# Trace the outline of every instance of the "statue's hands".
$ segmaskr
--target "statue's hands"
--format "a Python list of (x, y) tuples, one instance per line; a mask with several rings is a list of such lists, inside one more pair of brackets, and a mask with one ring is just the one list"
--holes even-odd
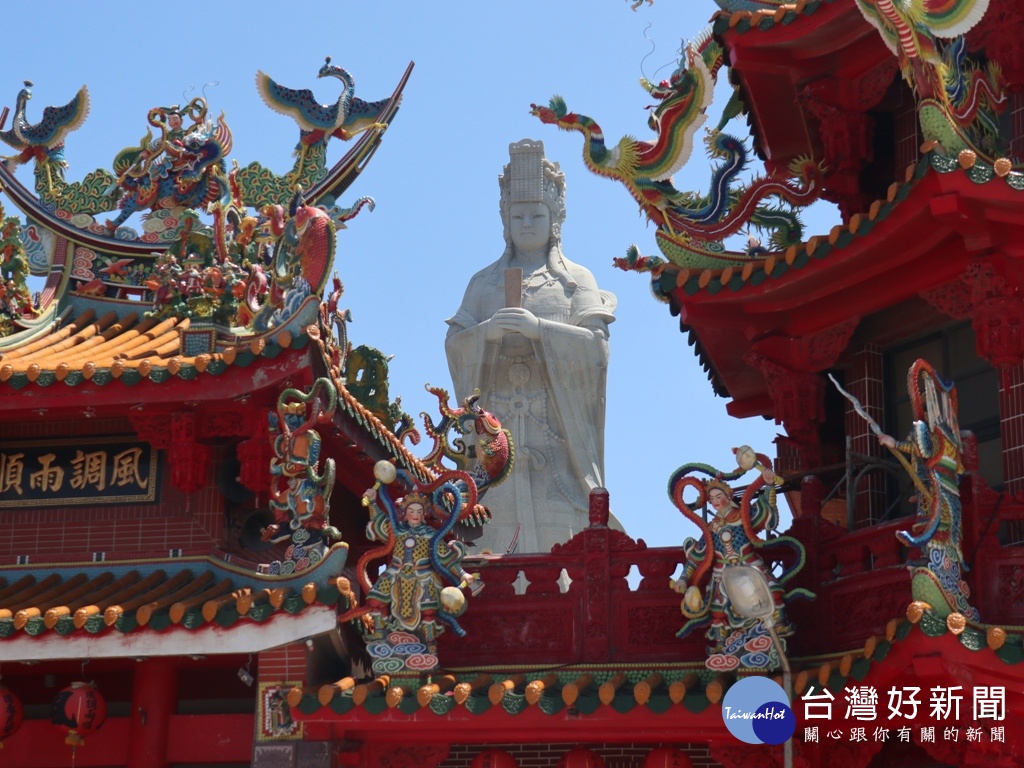
[(772, 485), (775, 481), (776, 475), (773, 469), (769, 467), (767, 467), (762, 470), (762, 477), (767, 485)]
[(687, 587), (687, 583), (685, 579), (679, 579), (677, 580), (670, 577), (669, 582), (670, 587), (676, 592), (681, 594), (686, 592)]
[(364, 492), (363, 496), (364, 502), (364, 506), (368, 505), (376, 500), (377, 496), (377, 492), (376, 488), (370, 488)]
[(878, 436), (878, 440), (880, 444), (890, 449), (895, 449), (897, 442), (892, 436), (886, 434), (882, 434)]
[(540, 321), (534, 314), (525, 308), (514, 307), (499, 310), (488, 322), (486, 338), (491, 341), (499, 340), (508, 333), (518, 333), (530, 339), (538, 339), (540, 335)]

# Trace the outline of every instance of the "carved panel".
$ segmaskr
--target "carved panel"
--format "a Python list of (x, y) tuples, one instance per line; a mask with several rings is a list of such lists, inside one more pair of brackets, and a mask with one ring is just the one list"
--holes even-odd
[(956, 319), (971, 317), (979, 355), (998, 368), (1018, 365), (1024, 358), (1024, 300), (1013, 285), (1008, 284), (989, 262), (973, 262), (958, 280), (920, 294), (925, 300), (944, 313)]
[(172, 437), (170, 427), (171, 418), (169, 414), (150, 414), (133, 410), (129, 412), (129, 419), (134, 429), (140, 438), (148, 442), (156, 449), (167, 450), (170, 446)]
[(545, 596), (543, 603), (523, 599), (505, 602), (499, 605), (490, 605), (476, 600), (471, 609), (459, 620), (467, 632), (469, 642), (453, 639), (448, 632), (439, 639), (440, 655), (444, 658), (446, 652), (458, 655), (461, 664), (476, 658), (493, 659), (495, 652), (516, 652), (523, 656), (550, 658), (554, 656), (566, 657), (572, 653), (575, 609), (573, 601), (565, 600), (556, 601), (552, 596)]
[(820, 332), (801, 336), (772, 335), (760, 339), (752, 344), (753, 354), (759, 355), (777, 365), (796, 372), (816, 373), (831, 367), (846, 348), (859, 322), (858, 318), (854, 317)]
[[(679, 647), (687, 640), (681, 640), (675, 636), (685, 622), (678, 605), (678, 600), (673, 599), (670, 605), (643, 604), (623, 606), (616, 612), (619, 619), (616, 625), (622, 628), (622, 652), (632, 654), (672, 654), (679, 658), (687, 658)], [(703, 655), (704, 639), (702, 633), (697, 633), (695, 650), (698, 657)]]
[(171, 467), (171, 478), (173, 485), (184, 493), (194, 493), (205, 486), (209, 472), (210, 460), (210, 448), (197, 442), (198, 427), (196, 414), (192, 413), (176, 413), (171, 420), (171, 431), (172, 443), (168, 451)]
[(846, 578), (828, 588), (821, 597), (830, 607), (831, 617), (828, 647), (853, 647), (861, 643), (870, 635), (882, 632), (889, 620), (903, 616), (911, 598), (909, 572), (903, 567), (896, 566), (885, 570), (878, 570)]
[(773, 404), (774, 416), (777, 423), (783, 424), (790, 436), (796, 439), (809, 439), (816, 441), (818, 424), (824, 421), (824, 382), (819, 374), (791, 370), (776, 363), (759, 353), (751, 351), (744, 355), (744, 362), (761, 371), (768, 385)]
[(254, 746), (252, 768), (295, 768), (295, 744), (284, 744), (262, 745), (258, 744)]
[(368, 750), (368, 759), (366, 764), (371, 768), (436, 768), (448, 755), (450, 748), (446, 745), (385, 746), (381, 745)]
[(971, 291), (968, 285), (962, 280), (958, 279), (946, 284), (920, 293), (920, 297), (938, 310), (955, 319), (965, 319), (970, 316), (971, 308)]
[(586, 551), (635, 552), (645, 550), (647, 544), (634, 540), (622, 531), (611, 529), (594, 529), (588, 528), (578, 533), (568, 541), (553, 546), (551, 552), (553, 556), (581, 555)]
[(216, 437), (247, 436), (250, 432), (251, 410), (239, 407), (237, 408), (221, 408), (214, 412), (203, 412), (200, 424), (200, 439), (207, 439)]
[(978, 355), (989, 361), (995, 368), (1003, 368), (1018, 365), (1024, 358), (1024, 301), (1018, 296), (999, 296), (986, 299), (975, 304), (972, 320), (972, 325), (975, 332)]
[(991, 620), (1009, 623), (1018, 623), (1021, 619), (1024, 606), (1024, 558), (1016, 562), (1002, 562), (996, 568), (996, 588), (991, 594), (993, 612)]
[(273, 454), (266, 411), (260, 410), (257, 415), (262, 418), (254, 418), (249, 433), (250, 437), (238, 444), (237, 453), (241, 465), (239, 479), (244, 486), (256, 492), (265, 492), (269, 490), (270, 480), (270, 465)]

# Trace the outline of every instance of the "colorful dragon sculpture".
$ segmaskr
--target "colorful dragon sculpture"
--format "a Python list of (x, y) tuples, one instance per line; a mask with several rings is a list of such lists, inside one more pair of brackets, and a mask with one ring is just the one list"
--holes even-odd
[(0, 204), (0, 336), (10, 332), (14, 321), (26, 317), (33, 317), (36, 313), (28, 286), (29, 266), (22, 242), (20, 221), (15, 217), (6, 217), (2, 204)]
[[(1007, 102), (1001, 70), (994, 61), (981, 66), (968, 59), (964, 35), (982, 19), (988, 7), (988, 0), (952, 0), (943, 3), (915, 2), (908, 0), (857, 0), (857, 6), (868, 22), (877, 28), (884, 42), (898, 59), (904, 79), (915, 91), (918, 98), (918, 114), (924, 140), (936, 142), (947, 155), (957, 155), (962, 149), (970, 149), (991, 160), (1004, 150), (997, 125), (998, 115), (1005, 110)], [(940, 39), (950, 40), (945, 45), (939, 44)]]
[[(641, 84), (658, 102), (647, 121), (657, 137), (653, 143), (624, 136), (613, 149), (606, 145), (600, 126), (589, 117), (569, 112), (562, 98), (555, 96), (547, 107), (532, 105), (532, 113), (546, 123), (584, 134), (584, 161), (591, 172), (622, 182), (650, 220), (656, 224), (659, 247), (669, 260), (683, 267), (725, 266), (757, 257), (763, 250), (755, 248), (743, 253), (727, 253), (722, 241), (748, 227), (771, 231), (771, 244), (780, 249), (800, 240), (802, 230), (792, 207), (807, 205), (819, 196), (819, 168), (808, 158), (793, 163), (788, 177), (772, 176), (757, 178), (744, 187), (733, 185), (739, 174), (747, 168), (748, 154), (742, 141), (721, 132), (721, 127), (739, 110), (735, 98), (727, 106), (719, 125), (708, 134), (707, 143), (710, 156), (721, 161), (714, 169), (708, 194), (685, 193), (675, 188), (670, 177), (689, 160), (697, 130), (706, 120), (718, 71), (723, 63), (723, 48), (706, 32), (687, 48), (679, 66), (668, 80), (656, 85), (641, 80)], [(766, 203), (770, 198), (781, 202), (773, 206)]]
[[(441, 419), (435, 424), (427, 413), (422, 413), (426, 433), (433, 441), (432, 448), (423, 461), (427, 466), (438, 470), (443, 469), (442, 459), (446, 458), (454, 462), (458, 469), (468, 472), (473, 479), (480, 497), (491, 487), (502, 483), (513, 469), (515, 456), (511, 434), (495, 416), (478, 405), (479, 392), (467, 398), (461, 408), (454, 409), (449, 404), (449, 393), (442, 388), (428, 386), (426, 390), (438, 398)], [(485, 511), (481, 510), (481, 517), (490, 517)], [(466, 436), (472, 436), (472, 442), (466, 440)]]
[(329, 378), (317, 379), (307, 393), (289, 387), (278, 398), (276, 413), (269, 414), (271, 438), (275, 455), (271, 462), (271, 476), (270, 507), (276, 521), (262, 531), (262, 538), (273, 543), (289, 542), (283, 560), (270, 563), (265, 570), (274, 575), (301, 572), (319, 563), (325, 556), (329, 539), (340, 539), (340, 533), (328, 524), (331, 496), (335, 480), (335, 461), (329, 458), (324, 461), (321, 473), (321, 438), (314, 425), (331, 416), (337, 404), (337, 393)]
[(196, 98), (183, 111), (194, 118), (190, 129), (182, 129), (181, 114), (174, 108), (158, 108), (151, 111), (148, 118), (150, 125), (162, 127), (162, 137), (154, 143), (150, 132), (137, 146), (124, 149), (115, 157), (113, 165), (120, 193), (117, 205), (121, 210), (116, 218), (106, 223), (112, 233), (135, 212), (183, 208), (204, 209), (216, 200), (226, 200), (231, 196), (223, 160), (231, 151), (232, 135), (222, 113), (216, 123), (207, 122), (207, 105), (204, 99)]

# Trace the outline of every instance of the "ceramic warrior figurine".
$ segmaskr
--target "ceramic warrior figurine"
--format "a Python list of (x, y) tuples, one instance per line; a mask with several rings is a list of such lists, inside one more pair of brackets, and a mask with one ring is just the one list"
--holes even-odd
[[(670, 587), (685, 595), (680, 609), (688, 621), (678, 634), (683, 638), (697, 628), (705, 628), (709, 645), (706, 666), (712, 669), (726, 670), (738, 667), (771, 668), (779, 666), (780, 660), (766, 623), (771, 623), (778, 638), (793, 634), (793, 628), (786, 618), (785, 599), (796, 596), (811, 597), (811, 593), (801, 589), (786, 592), (783, 585), (802, 568), (805, 553), (799, 542), (787, 536), (776, 536), (771, 542), (793, 546), (798, 554), (797, 563), (776, 578), (757, 550), (765, 543), (759, 534), (778, 525), (775, 477), (768, 458), (744, 446), (735, 451), (740, 468), (725, 474), (705, 464), (686, 464), (673, 474), (669, 484), (670, 497), (683, 514), (702, 530), (700, 540), (689, 538), (683, 544), (685, 560), (682, 578), (670, 580)], [(743, 584), (730, 588), (730, 569), (757, 571), (753, 575), (763, 588), (761, 598)], [(747, 488), (738, 504), (734, 499), (733, 489), (727, 484), (755, 467), (761, 473)], [(694, 507), (709, 503), (714, 513), (708, 522), (683, 500), (683, 491), (688, 487), (696, 489), (698, 495)], [(749, 615), (761, 601), (764, 615), (761, 619)], [(736, 605), (732, 600), (740, 598), (751, 605)], [(702, 593), (701, 586), (710, 570), (710, 578)], [(709, 476), (706, 480), (694, 476), (696, 472)]]
[(973, 621), (979, 621), (978, 611), (968, 603), (970, 591), (961, 574), (966, 570), (961, 549), (961, 506), (958, 481), (964, 470), (956, 390), (953, 383), (944, 381), (927, 361), (918, 358), (908, 371), (908, 387), (915, 421), (906, 440), (898, 442), (889, 435), (879, 434), (879, 442), (894, 452), (910, 458), (904, 462), (917, 487), (918, 505), (917, 519), (911, 532), (899, 531), (896, 538), (909, 547), (921, 547), (922, 559), (912, 564), (912, 593), (915, 600), (927, 602), (941, 617), (956, 612)]
[[(447, 626), (460, 636), (466, 635), (456, 619), (466, 611), (465, 587), (476, 595), (484, 586), (478, 575), (466, 572), (461, 565), (466, 550), (462, 542), (445, 540), (453, 526), (476, 502), (476, 492), (468, 475), (457, 471), (444, 474), (426, 486), (416, 486), (399, 499), (392, 499), (388, 486), (395, 481), (398, 473), (388, 461), (380, 461), (374, 468), (378, 483), (364, 493), (363, 499), (371, 514), (366, 534), (370, 540), (382, 542), (382, 546), (363, 555), (356, 568), (360, 583), (366, 591), (366, 604), (339, 617), (340, 622), (362, 616), (367, 651), (373, 659), (373, 670), (379, 674), (417, 673), (433, 671), (438, 667), (437, 638)], [(382, 556), (388, 559), (385, 566), (371, 585), (366, 566)]]
[(509, 481), (489, 491), (486, 502), (494, 517), (476, 544), (497, 553), (548, 551), (556, 543), (564, 542), (587, 525), (588, 491), (603, 484), (605, 398), (608, 356), (608, 325), (614, 320), (615, 296), (598, 288), (591, 271), (566, 259), (561, 250), (561, 225), (565, 217), (565, 182), (557, 164), (545, 160), (542, 142), (526, 140), (510, 145), (510, 161), (499, 178), (501, 213), (506, 244), (502, 257), (473, 276), (457, 314), (447, 321), (446, 354), (459, 402), (480, 390), (482, 407), (493, 413), (512, 434), (518, 457)]

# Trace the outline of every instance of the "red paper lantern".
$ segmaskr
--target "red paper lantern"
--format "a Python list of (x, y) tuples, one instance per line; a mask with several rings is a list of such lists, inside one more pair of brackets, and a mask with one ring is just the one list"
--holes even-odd
[(662, 747), (651, 750), (645, 758), (643, 768), (692, 768), (692, 762), (688, 755), (677, 749), (669, 747)]
[(3, 745), (3, 740), (8, 738), (18, 730), (23, 720), (23, 707), (17, 696), (7, 688), (0, 686), (0, 749)]
[(570, 750), (562, 757), (558, 764), (558, 768), (605, 768), (605, 764), (600, 755), (586, 748), (577, 747)]
[(518, 765), (514, 757), (504, 750), (496, 749), (488, 749), (475, 756), (471, 764), (471, 768), (518, 768)]
[(64, 743), (74, 746), (84, 744), (84, 738), (99, 729), (106, 717), (106, 703), (99, 691), (90, 683), (76, 682), (59, 692), (51, 704), (51, 722), (59, 727), (66, 728), (68, 732)]

